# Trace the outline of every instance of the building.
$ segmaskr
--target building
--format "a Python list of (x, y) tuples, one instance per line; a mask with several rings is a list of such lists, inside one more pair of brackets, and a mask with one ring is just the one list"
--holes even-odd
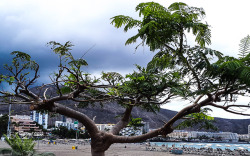
[(25, 115), (14, 115), (16, 116), (11, 116), (11, 132), (13, 133), (17, 132), (20, 136), (43, 136), (42, 128), (41, 130), (38, 125), (32, 120), (30, 120), (30, 117)]
[(249, 135), (249, 134), (238, 134), (240, 140), (243, 141), (249, 141), (250, 140)]
[[(122, 129), (119, 133), (120, 135), (124, 136), (141, 135), (145, 133), (149, 132), (149, 123), (147, 122), (141, 122), (145, 125), (144, 126), (135, 128), (133, 127), (126, 127)], [(108, 131), (112, 129), (115, 124), (96, 124), (97, 128), (101, 131)], [(81, 127), (81, 130), (85, 131), (85, 127), (83, 127), (85, 126)]]
[(101, 131), (108, 131), (112, 129), (112, 127), (116, 124), (96, 124), (97, 128)]
[(209, 132), (191, 131), (175, 130), (167, 136), (171, 137), (169, 138), (176, 139), (186, 139), (186, 140), (190, 139), (194, 139), (198, 140), (202, 139), (202, 136), (204, 136), (210, 139), (211, 141), (215, 140), (215, 141), (232, 142), (237, 142), (239, 141), (239, 137), (237, 133), (227, 132), (215, 132), (217, 133)]
[(194, 138), (198, 136), (196, 135), (195, 137), (194, 134), (191, 130), (191, 132), (180, 130), (175, 130), (171, 133), (167, 135), (172, 139), (176, 140), (177, 139), (186, 139), (187, 140), (190, 136), (190, 138)]
[(139, 127), (126, 127), (121, 130), (119, 134), (123, 136), (136, 136), (144, 134), (149, 132), (149, 123), (147, 122), (142, 122), (143, 126)]
[[(112, 127), (116, 124), (94, 124), (97, 126), (98, 130), (103, 131), (108, 131), (112, 129)], [(79, 128), (83, 131), (85, 131), (86, 130), (84, 125), (83, 127)]]
[(142, 128), (140, 127), (135, 128), (133, 127), (126, 127), (122, 129), (119, 133), (120, 135), (125, 136), (135, 136), (142, 135)]
[(35, 111), (31, 111), (30, 118), (32, 120), (43, 126), (44, 129), (47, 129), (48, 127), (48, 114), (44, 113), (42, 113)]
[(55, 127), (58, 128), (61, 126), (66, 127), (69, 129), (77, 129), (78, 127), (78, 121), (74, 121), (73, 123), (71, 118), (68, 118), (63, 121), (55, 121)]
[(55, 121), (55, 127), (58, 128), (61, 126), (66, 127), (69, 129), (74, 129), (74, 123), (65, 122), (61, 121)]

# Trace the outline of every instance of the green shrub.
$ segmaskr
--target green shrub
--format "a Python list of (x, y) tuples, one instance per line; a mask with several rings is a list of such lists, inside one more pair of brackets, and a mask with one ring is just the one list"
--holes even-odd
[(19, 137), (17, 133), (14, 135), (12, 135), (9, 139), (5, 134), (5, 139), (7, 144), (11, 147), (12, 151), (12, 155), (21, 156), (29, 156), (34, 154), (35, 152), (34, 147), (36, 143), (33, 142), (33, 139), (23, 138), (23, 139)]

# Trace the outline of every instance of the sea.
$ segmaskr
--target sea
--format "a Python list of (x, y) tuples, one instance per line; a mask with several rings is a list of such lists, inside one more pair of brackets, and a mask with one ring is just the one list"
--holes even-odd
[(164, 145), (168, 147), (174, 147), (178, 148), (185, 147), (204, 148), (212, 148), (214, 149), (219, 148), (223, 150), (226, 149), (234, 150), (235, 149), (239, 149), (244, 150), (242, 149), (250, 150), (250, 144), (246, 144), (232, 143), (203, 143), (187, 142), (150, 142), (151, 145), (160, 146)]

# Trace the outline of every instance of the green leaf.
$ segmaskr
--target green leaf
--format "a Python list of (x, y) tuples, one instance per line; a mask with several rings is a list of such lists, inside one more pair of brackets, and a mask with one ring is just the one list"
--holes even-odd
[(70, 87), (64, 87), (60, 88), (60, 89), (62, 93), (62, 94), (66, 94), (71, 92), (72, 91)]
[(241, 39), (240, 43), (239, 47), (240, 46), (239, 50), (239, 54), (240, 58), (243, 58), (250, 53), (250, 37), (248, 34), (247, 36), (242, 39)]
[(179, 124), (176, 128), (178, 129), (182, 129), (184, 128), (198, 126), (200, 130), (201, 129), (211, 130), (215, 130), (219, 129), (213, 124), (215, 122), (213, 117), (212, 117), (208, 115), (207, 116), (208, 111), (211, 111), (211, 109), (207, 108), (205, 108), (200, 111), (202, 112), (197, 113), (193, 113), (186, 116), (186, 118), (189, 118), (187, 119), (186, 119)]
[(18, 51), (15, 51), (11, 52), (11, 55), (15, 55), (16, 56), (12, 59), (14, 60), (21, 59), (23, 61), (30, 61), (30, 57), (31, 59), (30, 55), (29, 55), (26, 53)]
[(74, 66), (78, 68), (78, 69), (82, 66), (87, 66), (88, 64), (86, 60), (80, 58), (80, 59), (70, 61), (68, 64), (71, 66)]
[(145, 124), (142, 124), (142, 118), (132, 118), (131, 116), (130, 123), (129, 121), (128, 126), (134, 127), (135, 130), (137, 127), (141, 127)]

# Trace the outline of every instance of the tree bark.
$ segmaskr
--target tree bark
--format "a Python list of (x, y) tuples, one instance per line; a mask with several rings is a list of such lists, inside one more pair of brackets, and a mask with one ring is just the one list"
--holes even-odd
[(103, 151), (99, 152), (95, 151), (91, 148), (91, 155), (94, 156), (105, 156), (105, 151)]
[(103, 156), (105, 155), (105, 151), (109, 149), (109, 148), (113, 142), (112, 143), (113, 137), (113, 135), (109, 133), (105, 132), (99, 131), (95, 136), (91, 137), (91, 150), (92, 156)]
[(29, 108), (32, 110), (39, 110), (43, 109), (47, 110), (51, 112), (58, 113), (66, 116), (72, 118), (76, 119), (84, 125), (88, 130), (91, 137), (96, 137), (96, 133), (97, 135), (99, 131), (94, 121), (89, 118), (89, 117), (84, 114), (80, 112), (70, 108), (58, 103), (52, 103), (48, 102), (47, 104), (46, 102), (43, 104), (37, 105), (33, 105)]
[(120, 121), (111, 129), (111, 133), (115, 135), (118, 135), (121, 129), (128, 125), (132, 109), (133, 109), (133, 106), (129, 106), (125, 111), (124, 115)]

